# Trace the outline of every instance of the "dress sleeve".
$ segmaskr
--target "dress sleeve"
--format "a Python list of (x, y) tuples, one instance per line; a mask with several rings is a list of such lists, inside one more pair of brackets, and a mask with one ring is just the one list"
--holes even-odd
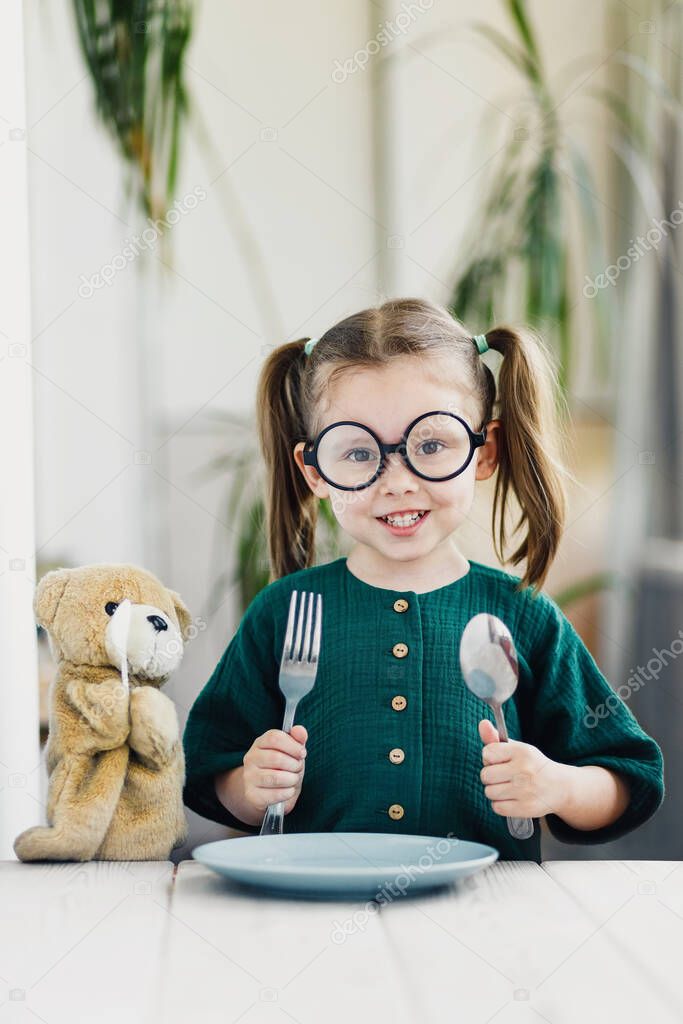
[(597, 829), (585, 830), (574, 828), (554, 813), (545, 818), (549, 829), (557, 839), (568, 843), (595, 844), (614, 840), (638, 827), (654, 814), (664, 798), (663, 759), (660, 747), (642, 728), (626, 703), (610, 685), (572, 625), (554, 601), (545, 594), (532, 600), (541, 602), (535, 630), (526, 656), (531, 677), (530, 694), (526, 712), (528, 740), (554, 760), (575, 766), (596, 765), (618, 772), (630, 787), (630, 802), (622, 815), (611, 824)]
[(274, 655), (274, 620), (267, 587), (257, 594), (246, 611), (237, 630), (209, 679), (195, 700), (188, 717), (183, 736), (186, 770), (183, 798), (186, 805), (202, 816), (242, 831), (257, 833), (259, 828), (241, 821), (229, 812), (218, 799), (214, 786), (214, 775), (241, 765), (245, 754), (258, 736), (282, 720), (283, 701), (277, 684), (279, 667)]

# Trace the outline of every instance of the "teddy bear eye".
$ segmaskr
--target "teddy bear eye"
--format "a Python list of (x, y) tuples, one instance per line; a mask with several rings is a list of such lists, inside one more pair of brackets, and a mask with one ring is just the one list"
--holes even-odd
[(105, 604), (105, 611), (108, 616), (112, 616), (118, 607), (118, 602), (110, 601)]

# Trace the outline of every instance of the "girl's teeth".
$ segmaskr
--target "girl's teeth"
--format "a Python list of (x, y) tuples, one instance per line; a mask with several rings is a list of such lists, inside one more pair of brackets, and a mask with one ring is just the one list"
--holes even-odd
[(391, 517), (387, 516), (383, 517), (389, 524), (401, 527), (411, 525), (420, 519), (425, 513), (416, 513), (413, 515), (408, 515), (400, 517)]

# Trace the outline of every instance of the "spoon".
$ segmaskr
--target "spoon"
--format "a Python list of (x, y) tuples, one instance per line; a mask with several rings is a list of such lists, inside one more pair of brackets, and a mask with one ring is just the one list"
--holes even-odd
[[(495, 616), (487, 613), (480, 613), (471, 618), (464, 629), (460, 643), (459, 655), (462, 673), (469, 690), (489, 705), (493, 711), (500, 741), (505, 742), (509, 741), (502, 708), (502, 704), (516, 691), (518, 679), (518, 661), (511, 634), (503, 622)], [(510, 834), (518, 839), (525, 839), (534, 835), (533, 819), (508, 817), (507, 821)]]

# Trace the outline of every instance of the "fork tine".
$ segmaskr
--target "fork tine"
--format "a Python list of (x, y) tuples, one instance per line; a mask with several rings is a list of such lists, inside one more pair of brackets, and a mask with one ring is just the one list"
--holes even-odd
[(301, 592), (297, 616), (297, 629), (294, 650), (292, 654), (293, 660), (300, 661), (301, 659), (301, 649), (303, 622), (305, 607), (305, 603), (306, 591)]
[(283, 653), (283, 660), (291, 658), (291, 650), (296, 610), (296, 605), (297, 591), (293, 590), (291, 595), (289, 609), (284, 648)]
[(308, 606), (306, 610), (306, 620), (304, 642), (302, 654), (302, 659), (306, 661), (310, 661), (310, 647), (312, 623), (313, 599), (313, 592), (308, 592)]
[(315, 663), (318, 659), (320, 650), (321, 636), (322, 606), (322, 596), (319, 592), (317, 595), (316, 608), (316, 622), (313, 640), (313, 647), (310, 660)]

